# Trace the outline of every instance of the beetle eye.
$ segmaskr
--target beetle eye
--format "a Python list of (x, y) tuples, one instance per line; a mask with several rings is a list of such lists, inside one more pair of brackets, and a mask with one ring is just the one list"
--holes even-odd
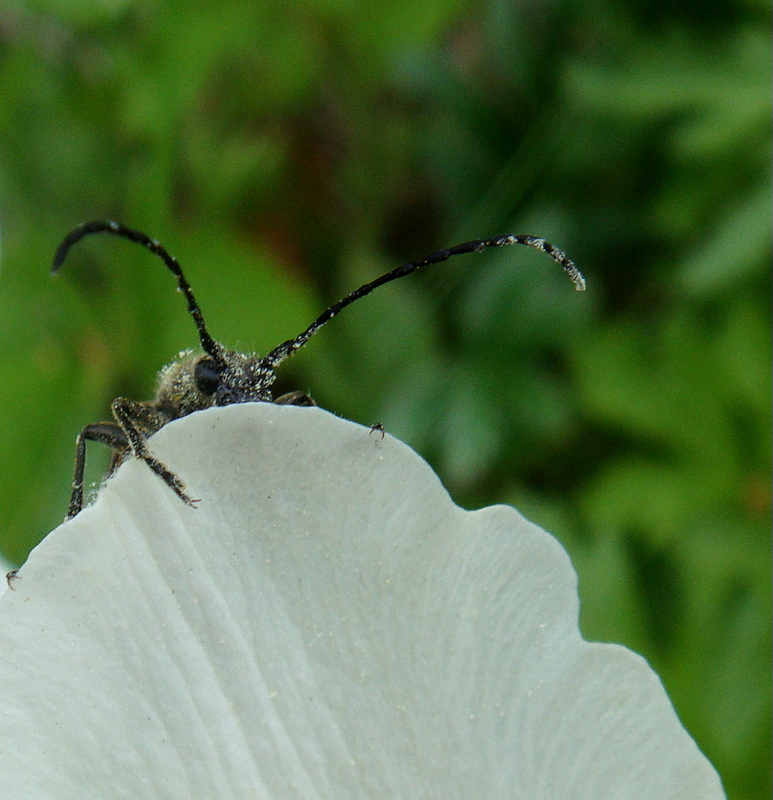
[(220, 385), (220, 374), (215, 365), (214, 360), (204, 358), (195, 365), (194, 372), (194, 379), (197, 387), (200, 392), (205, 395), (210, 396), (214, 394)]

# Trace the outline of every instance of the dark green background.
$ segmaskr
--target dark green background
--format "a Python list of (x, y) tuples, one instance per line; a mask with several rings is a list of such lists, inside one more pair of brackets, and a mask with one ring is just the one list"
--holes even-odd
[[(57, 281), (47, 275), (53, 250), (70, 227), (92, 218), (116, 218), (162, 240), (184, 265), (214, 336), (228, 345), (263, 352), (303, 329), (327, 304), (387, 269), (458, 241), (513, 231), (544, 236), (569, 252), (585, 271), (590, 290), (580, 296), (549, 258), (523, 247), (466, 257), (386, 287), (341, 315), (281, 370), (280, 389), (305, 388), (327, 409), (367, 424), (379, 421), (430, 460), (457, 501), (468, 507), (508, 501), (559, 537), (570, 552), (580, 575), (583, 631), (588, 638), (623, 642), (646, 656), (661, 675), (681, 718), (720, 772), (732, 800), (770, 797), (770, 344), (769, 4), (760, 0), (389, 1), (171, 2), (52, 0), (18, 4), (0, 3), (0, 514), (0, 549), (17, 564), (66, 511), (75, 434), (85, 424), (105, 417), (113, 397), (149, 398), (157, 369), (197, 339), (171, 276), (141, 248), (104, 236), (80, 244)], [(90, 481), (105, 467), (94, 446)]]

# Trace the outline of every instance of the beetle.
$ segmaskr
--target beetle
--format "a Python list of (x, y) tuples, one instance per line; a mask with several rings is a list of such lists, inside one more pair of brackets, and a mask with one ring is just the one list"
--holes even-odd
[(113, 221), (92, 221), (74, 228), (56, 249), (51, 272), (59, 272), (72, 246), (85, 237), (96, 233), (108, 233), (140, 245), (159, 257), (176, 278), (179, 291), (185, 296), (189, 313), (197, 328), (202, 353), (183, 352), (178, 360), (163, 368), (159, 374), (156, 394), (153, 400), (141, 402), (119, 397), (110, 404), (113, 420), (86, 425), (77, 437), (73, 483), (66, 519), (72, 519), (82, 510), (86, 441), (101, 442), (114, 450), (111, 471), (129, 454), (143, 460), (186, 505), (195, 506), (198, 501), (190, 497), (182, 480), (152, 454), (147, 439), (171, 421), (210, 407), (257, 401), (297, 405), (315, 405), (305, 392), (296, 391), (274, 398), (271, 390), (277, 366), (305, 345), (316, 332), (343, 309), (383, 285), (412, 273), (422, 267), (443, 262), (454, 256), (477, 252), (489, 248), (522, 244), (544, 252), (564, 269), (578, 291), (585, 290), (585, 281), (575, 264), (560, 250), (542, 238), (522, 234), (501, 236), (462, 243), (400, 266), (365, 284), (328, 308), (299, 335), (280, 344), (264, 356), (229, 350), (212, 338), (207, 329), (200, 308), (177, 260), (156, 240), (143, 233)]

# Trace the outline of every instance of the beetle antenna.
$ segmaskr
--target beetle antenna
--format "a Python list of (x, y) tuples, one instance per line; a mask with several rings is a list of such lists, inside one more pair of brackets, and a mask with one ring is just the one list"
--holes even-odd
[(140, 232), (113, 221), (92, 221), (78, 226), (69, 233), (58, 247), (53, 259), (52, 273), (57, 273), (65, 260), (71, 247), (86, 236), (102, 232), (110, 233), (141, 245), (159, 257), (176, 278), (179, 290), (185, 296), (190, 314), (197, 328), (202, 349), (218, 361), (222, 360), (222, 348), (208, 333), (200, 308), (177, 260), (157, 241)]
[(377, 288), (394, 280), (407, 276), (422, 267), (443, 262), (454, 256), (483, 251), (490, 247), (501, 247), (520, 244), (532, 247), (545, 253), (563, 268), (568, 275), (577, 291), (584, 291), (586, 287), (584, 278), (573, 262), (560, 250), (542, 238), (521, 234), (519, 235), (505, 235), (487, 239), (475, 240), (433, 253), (422, 259), (402, 265), (357, 289), (327, 309), (303, 332), (295, 338), (284, 342), (272, 350), (261, 362), (268, 367), (273, 368), (298, 350), (325, 324), (347, 306), (370, 293)]

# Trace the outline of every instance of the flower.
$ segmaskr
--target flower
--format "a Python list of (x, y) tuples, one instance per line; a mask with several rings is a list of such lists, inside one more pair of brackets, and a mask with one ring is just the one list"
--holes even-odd
[(0, 600), (0, 772), (6, 797), (33, 800), (248, 798), (358, 800), (369, 798), (526, 798), (707, 800), (724, 797), (717, 775), (679, 722), (658, 678), (640, 657), (620, 646), (585, 642), (579, 634), (576, 577), (560, 544), (508, 506), (469, 512), (454, 505), (429, 466), (405, 445), (317, 409), (251, 403), (199, 412), (166, 426), (150, 441), (153, 452), (182, 477), (199, 507), (186, 507), (143, 462), (131, 458), (104, 486), (95, 504), (51, 533), (31, 554), (14, 586)]

